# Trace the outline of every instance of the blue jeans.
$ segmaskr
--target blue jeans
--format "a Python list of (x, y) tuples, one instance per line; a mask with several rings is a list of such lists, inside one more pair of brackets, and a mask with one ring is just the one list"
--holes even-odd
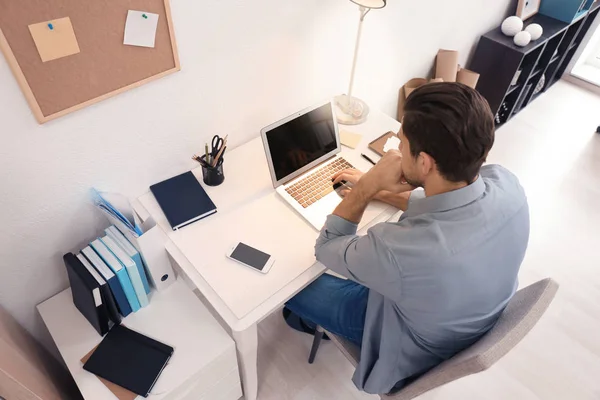
[(369, 289), (355, 282), (324, 274), (287, 302), (286, 307), (310, 325), (319, 325), (329, 332), (343, 337), (360, 346), (362, 341), (368, 297)]

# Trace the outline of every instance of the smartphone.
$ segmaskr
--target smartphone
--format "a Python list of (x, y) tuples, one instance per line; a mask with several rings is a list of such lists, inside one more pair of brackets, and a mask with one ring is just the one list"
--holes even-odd
[(228, 251), (227, 257), (257, 271), (265, 274), (270, 270), (274, 263), (274, 258), (270, 255), (245, 244), (240, 242)]

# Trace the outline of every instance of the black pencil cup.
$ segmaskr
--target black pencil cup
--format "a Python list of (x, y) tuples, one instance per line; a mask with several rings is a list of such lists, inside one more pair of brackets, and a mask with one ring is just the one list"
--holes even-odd
[[(224, 159), (220, 158), (216, 166), (215, 167), (209, 166), (209, 164), (205, 162), (202, 163), (202, 169), (203, 179), (204, 183), (210, 186), (217, 186), (221, 184), (225, 180), (223, 169), (223, 163)], [(206, 159), (206, 154), (200, 157), (204, 162)]]

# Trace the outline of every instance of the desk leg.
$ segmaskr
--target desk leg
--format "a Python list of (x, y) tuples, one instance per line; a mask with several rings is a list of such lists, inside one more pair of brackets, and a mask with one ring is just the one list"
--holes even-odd
[(257, 333), (257, 324), (254, 324), (243, 331), (232, 331), (233, 338), (236, 343), (237, 355), (244, 395), (245, 400), (256, 400), (258, 388), (257, 363), (258, 342)]

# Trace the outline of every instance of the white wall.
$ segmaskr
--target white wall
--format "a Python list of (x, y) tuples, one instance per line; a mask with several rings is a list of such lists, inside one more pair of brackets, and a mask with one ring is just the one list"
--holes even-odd
[(582, 40), (580, 45), (567, 68), (568, 73), (564, 75), (564, 79), (568, 81), (584, 88), (590, 91), (600, 94), (600, 18), (597, 18), (590, 27), (586, 35)]
[[(235, 147), (257, 136), (260, 128), (294, 111), (346, 90), (358, 16), (357, 8), (347, 0), (172, 0), (172, 9), (182, 68), (180, 72), (91, 107), (41, 126), (36, 123), (4, 59), (0, 57), (0, 241), (0, 302), (29, 330), (46, 344), (50, 343), (34, 306), (69, 286), (61, 259), (62, 253), (78, 250), (98, 234), (107, 224), (89, 204), (88, 191), (89, 186), (136, 196), (146, 191), (149, 185), (193, 167), (190, 155), (203, 149), (203, 143), (216, 133), (230, 135), (230, 146)], [(358, 65), (355, 94), (395, 117), (397, 90), (408, 79), (428, 72), (439, 47), (459, 49), (463, 64), (480, 35), (499, 24), (506, 13), (510, 0), (493, 2), (477, 0), (429, 1), (390, 0), (387, 9), (373, 11), (366, 19), (361, 57)]]

